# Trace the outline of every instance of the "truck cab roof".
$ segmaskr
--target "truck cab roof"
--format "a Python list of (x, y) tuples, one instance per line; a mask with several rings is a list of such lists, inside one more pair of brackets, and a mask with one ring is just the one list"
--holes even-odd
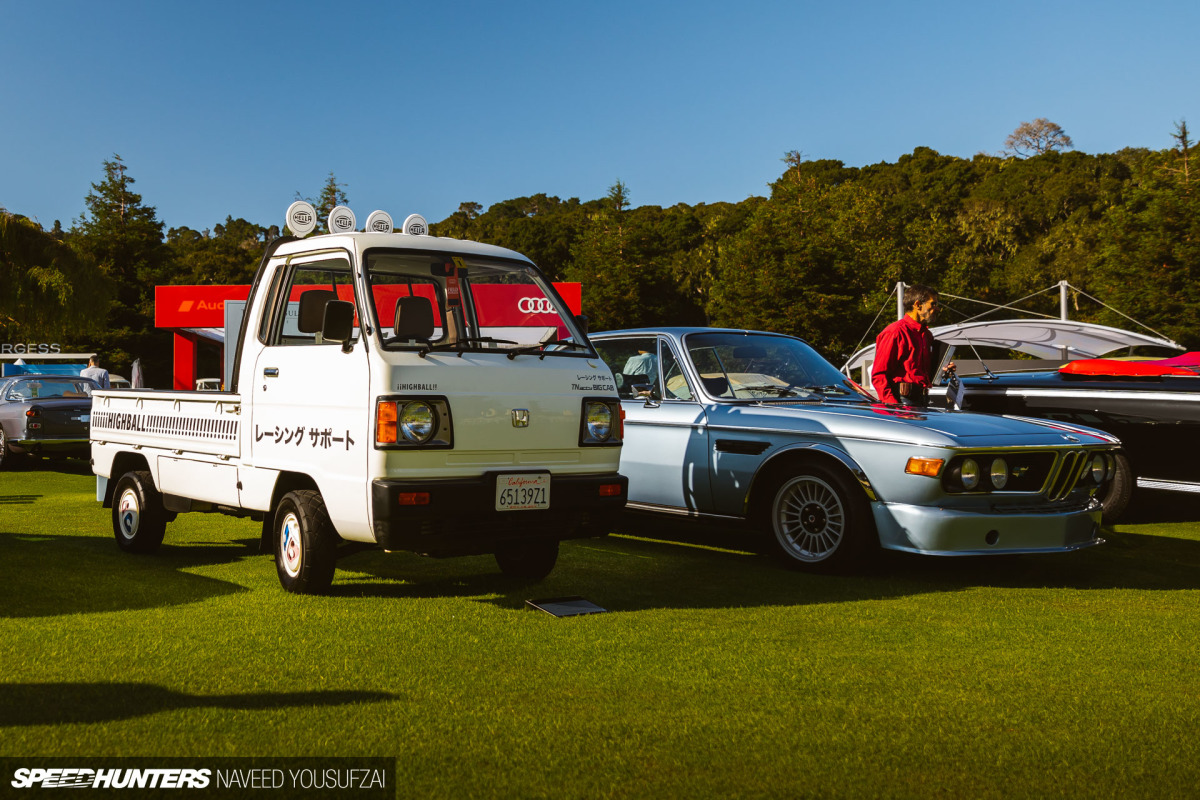
[(372, 248), (382, 248), (443, 251), (473, 256), (508, 259), (531, 263), (527, 257), (513, 250), (493, 245), (444, 237), (391, 233), (356, 233), (316, 235), (282, 244), (275, 252), (275, 256), (291, 256), (329, 248), (342, 248), (359, 254)]

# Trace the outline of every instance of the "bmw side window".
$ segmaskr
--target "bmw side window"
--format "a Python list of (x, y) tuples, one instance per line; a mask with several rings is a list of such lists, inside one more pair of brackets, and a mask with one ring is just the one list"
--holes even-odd
[(686, 377), (678, 360), (675, 356), (669, 343), (664, 340), (660, 342), (660, 357), (663, 382), (663, 398), (670, 400), (693, 400), (693, 395)]
[(617, 386), (619, 396), (624, 399), (634, 399), (658, 385), (659, 377), (658, 367), (657, 344), (653, 336), (643, 338), (623, 339), (594, 342), (595, 347), (605, 362), (613, 371)]

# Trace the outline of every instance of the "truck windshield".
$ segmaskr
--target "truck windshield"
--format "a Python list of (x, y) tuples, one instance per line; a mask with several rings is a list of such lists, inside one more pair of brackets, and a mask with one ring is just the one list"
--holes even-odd
[(577, 329), (574, 317), (556, 291), (537, 270), (520, 264), (447, 254), (372, 249), (366, 253), (366, 276), (372, 306), (383, 349), (432, 351), (443, 350), (501, 351), (550, 355), (596, 357), (593, 350)]

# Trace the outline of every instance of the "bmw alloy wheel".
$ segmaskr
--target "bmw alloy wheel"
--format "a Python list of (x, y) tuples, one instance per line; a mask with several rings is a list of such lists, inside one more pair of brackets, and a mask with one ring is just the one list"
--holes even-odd
[(847, 526), (847, 513), (845, 505), (838, 491), (823, 479), (813, 475), (799, 475), (786, 481), (776, 493), (771, 513), (772, 527), (777, 542), (785, 555), (804, 563), (816, 563), (826, 560), (836, 552), (846, 536)]

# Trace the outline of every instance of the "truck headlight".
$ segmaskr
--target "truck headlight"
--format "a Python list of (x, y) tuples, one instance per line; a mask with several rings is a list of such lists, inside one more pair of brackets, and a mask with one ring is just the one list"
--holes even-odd
[(379, 449), (453, 449), (452, 420), (448, 400), (443, 397), (430, 397), (418, 398), (393, 396), (377, 398), (375, 421), (375, 447)]
[(596, 402), (589, 402), (586, 407), (585, 418), (589, 436), (598, 441), (606, 441), (611, 437), (613, 417), (612, 409), (606, 403)]
[(579, 442), (581, 446), (592, 445), (619, 445), (621, 441), (621, 430), (619, 401), (615, 399), (585, 399), (582, 404), (581, 411), (580, 438)]
[(437, 428), (437, 414), (430, 405), (422, 401), (414, 401), (405, 404), (399, 415), (399, 428), (405, 439), (415, 444), (424, 444), (430, 440)]

